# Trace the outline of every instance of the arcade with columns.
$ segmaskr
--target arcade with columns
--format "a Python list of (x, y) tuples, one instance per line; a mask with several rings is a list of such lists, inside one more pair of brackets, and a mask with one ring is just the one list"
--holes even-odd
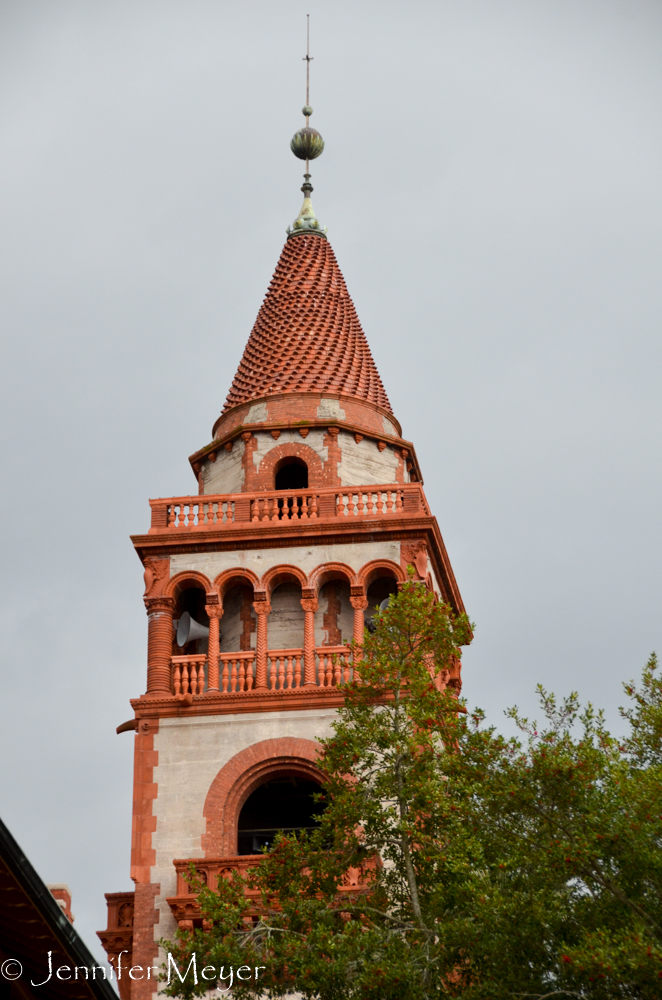
[[(312, 208), (307, 163), (303, 207), (289, 234), (210, 442), (190, 457), (198, 492), (189, 496), (151, 500), (151, 527), (131, 539), (144, 568), (148, 639), (146, 691), (131, 701), (135, 717), (118, 729), (134, 731), (135, 751), (131, 870), (134, 892), (108, 893), (108, 928), (98, 933), (113, 964), (124, 950), (123, 965), (154, 966), (160, 963), (158, 940), (201, 923), (201, 914), (186, 878), (191, 859), (206, 883), (255, 863), (277, 830), (302, 830), (315, 824), (313, 795), (321, 780), (316, 764), (319, 738), (327, 735), (353, 669), (349, 642), (360, 643), (377, 607), (411, 574), (459, 612), (464, 610), (437, 522), (429, 509), (413, 444), (402, 437), (332, 248)], [(306, 125), (291, 141), (294, 154), (307, 161), (320, 153), (321, 136), (308, 126), (312, 109), (305, 105)], [(123, 1000), (149, 1000), (156, 981), (124, 978), (119, 985)], [(461, 667), (457, 662), (442, 681), (459, 692)]]

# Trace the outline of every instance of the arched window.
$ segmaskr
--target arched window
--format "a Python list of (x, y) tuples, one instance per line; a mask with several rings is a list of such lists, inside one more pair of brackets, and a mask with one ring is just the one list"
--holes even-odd
[(308, 467), (304, 461), (296, 457), (288, 457), (281, 462), (277, 467), (275, 477), (275, 490), (299, 490), (308, 488)]
[(291, 775), (275, 777), (261, 785), (249, 796), (241, 810), (238, 822), (238, 855), (260, 854), (265, 846), (269, 848), (278, 832), (288, 833), (314, 829), (319, 823), (313, 818), (323, 810), (322, 804), (315, 802), (313, 796), (321, 790), (316, 782)]

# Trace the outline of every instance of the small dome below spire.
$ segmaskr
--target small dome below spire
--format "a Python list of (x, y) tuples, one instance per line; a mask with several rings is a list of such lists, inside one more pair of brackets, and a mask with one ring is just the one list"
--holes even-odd
[(292, 225), (287, 228), (288, 238), (303, 234), (316, 234), (326, 239), (327, 227), (323, 226), (316, 217), (310, 196), (313, 190), (310, 180), (310, 174), (304, 174), (305, 181), (301, 189), (304, 194), (304, 199), (302, 207), (298, 216)]

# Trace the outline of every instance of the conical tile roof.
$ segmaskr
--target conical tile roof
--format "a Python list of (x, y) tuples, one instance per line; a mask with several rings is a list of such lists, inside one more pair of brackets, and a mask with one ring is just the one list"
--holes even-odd
[(232, 384), (222, 414), (236, 406), (276, 393), (326, 392), (347, 394), (377, 405), (392, 414), (392, 410), (330, 243), (323, 236), (312, 235), (296, 235), (286, 242)]

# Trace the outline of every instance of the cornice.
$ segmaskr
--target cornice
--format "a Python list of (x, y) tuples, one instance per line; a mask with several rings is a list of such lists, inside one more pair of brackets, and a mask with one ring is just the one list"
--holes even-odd
[(142, 696), (130, 702), (137, 719), (162, 718), (189, 718), (197, 716), (210, 716), (325, 708), (336, 708), (344, 704), (344, 693), (341, 687), (327, 690), (318, 688), (299, 688), (245, 693), (208, 693), (194, 696), (190, 706), (172, 696), (156, 697)]
[(397, 515), (392, 518), (353, 518), (351, 523), (337, 518), (289, 524), (266, 522), (227, 524), (221, 530), (195, 529), (180, 532), (170, 530), (157, 533), (130, 536), (141, 561), (151, 555), (167, 556), (175, 554), (211, 551), (241, 550), (258, 547), (265, 548), (304, 547), (314, 543), (318, 545), (362, 542), (389, 539), (401, 541), (425, 537), (436, 577), (446, 592), (447, 597), (456, 612), (464, 612), (464, 606), (437, 520), (433, 515), (420, 514), (415, 516)]
[[(214, 439), (194, 453), (188, 459), (193, 471), (197, 475), (195, 466), (245, 433), (269, 433), (273, 430), (282, 430), (298, 431), (302, 429), (320, 429), (336, 428), (352, 434), (359, 434), (363, 439), (382, 442), (395, 448), (406, 449), (408, 453), (407, 458), (412, 464), (416, 482), (424, 483), (413, 443), (401, 437), (378, 432), (373, 429), (367, 429), (361, 425), (333, 418), (310, 418), (312, 419), (251, 423), (241, 424), (225, 435)], [(396, 422), (394, 418), (389, 418)]]

